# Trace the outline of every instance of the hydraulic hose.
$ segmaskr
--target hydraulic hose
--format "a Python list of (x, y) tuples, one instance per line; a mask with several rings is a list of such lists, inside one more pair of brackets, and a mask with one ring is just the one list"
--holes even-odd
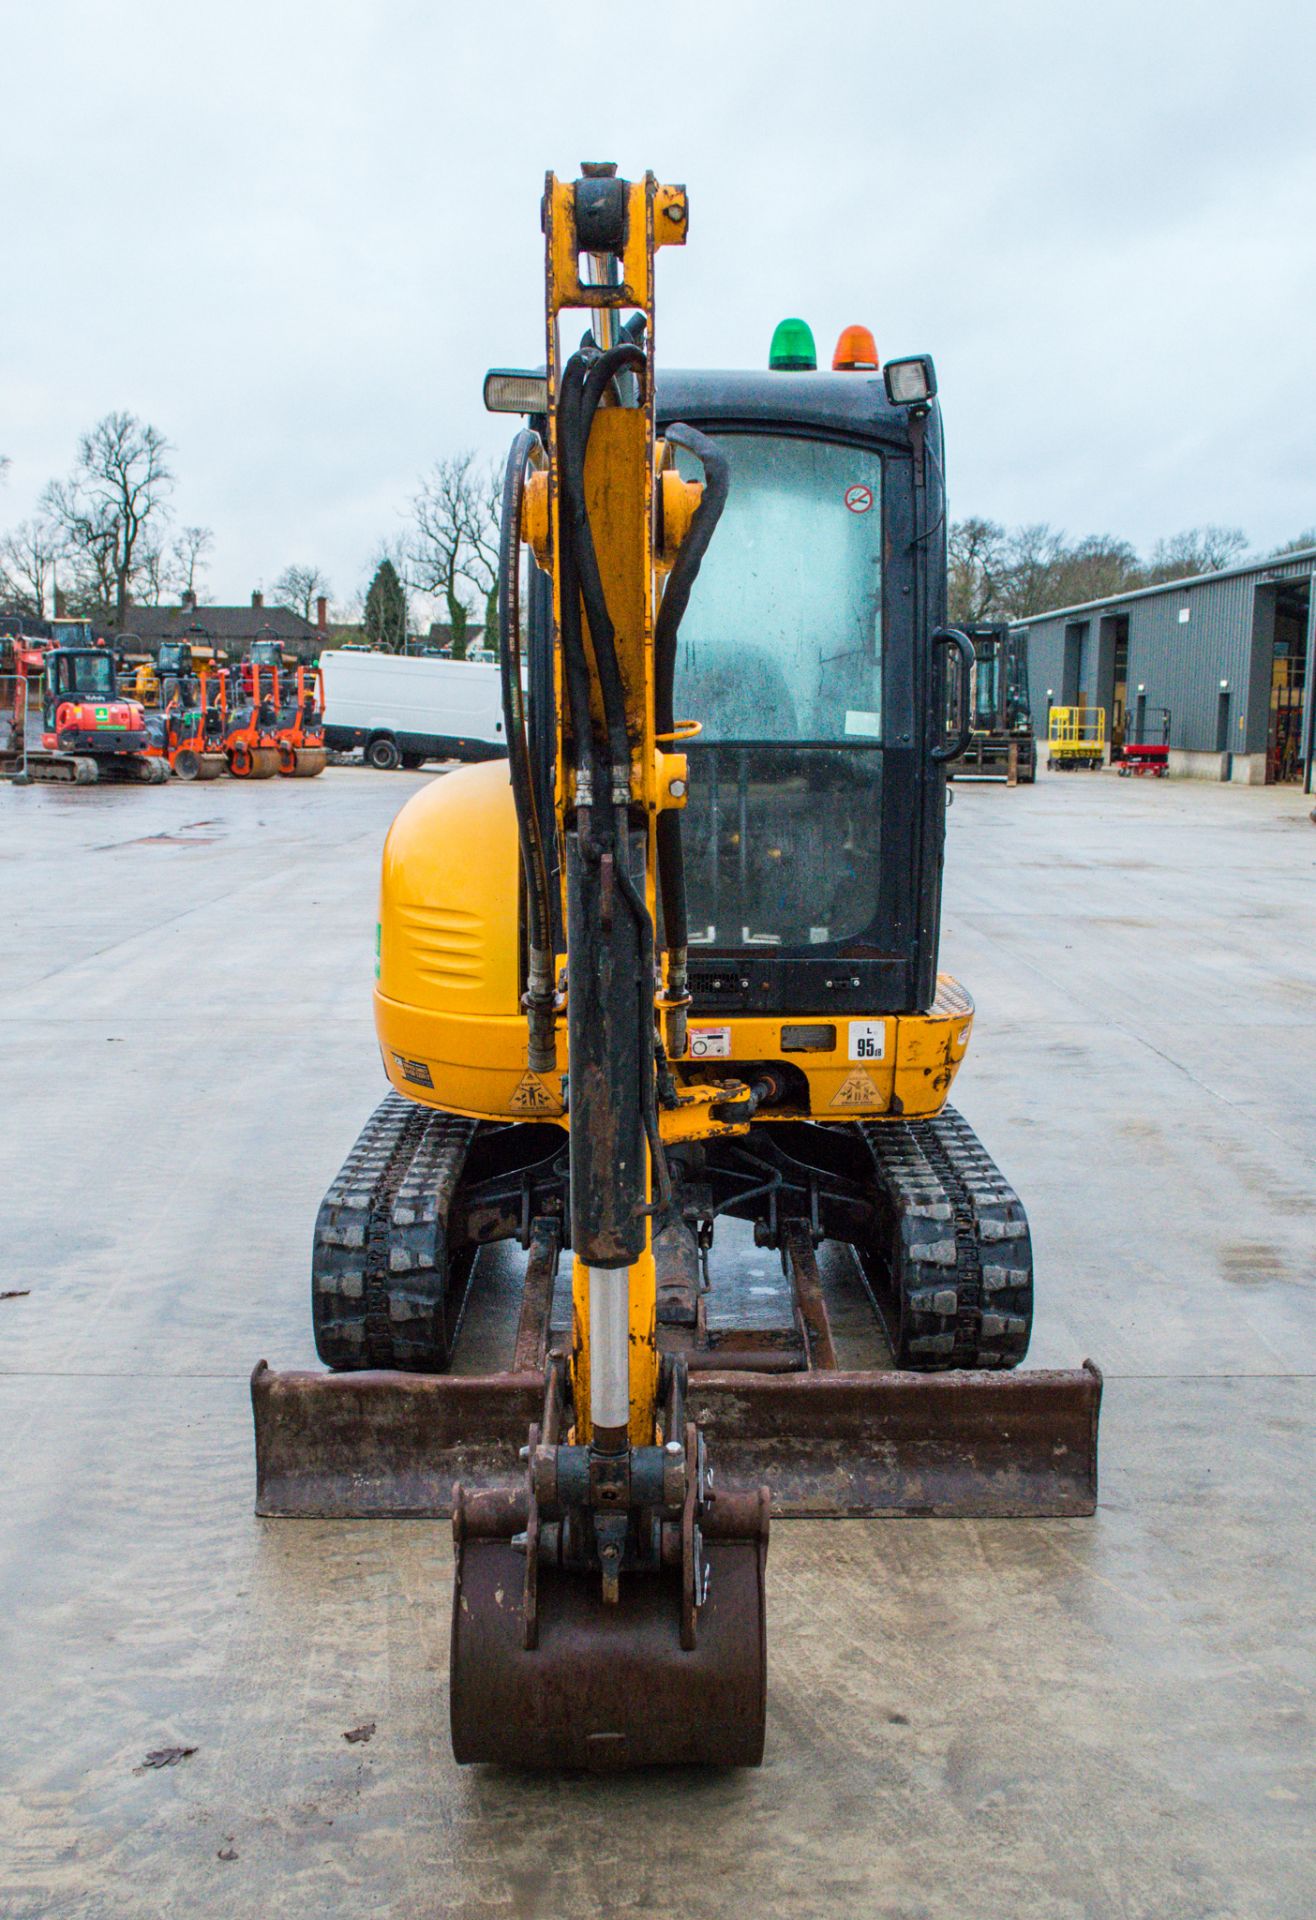
[[(605, 392), (618, 373), (627, 369), (644, 370), (647, 357), (634, 341), (627, 339), (594, 360), (584, 378), (578, 418), (574, 417), (561, 441), (564, 501), (570, 521), (572, 553), (588, 625), (605, 718), (614, 803), (621, 799), (629, 800), (630, 744), (626, 722), (625, 693), (616, 653), (615, 629), (608, 609), (588, 514), (585, 493), (585, 458), (594, 416)], [(569, 369), (578, 361), (584, 366), (584, 357), (576, 354), (568, 364)]]
[[(655, 623), (655, 732), (661, 735), (674, 732), (674, 686), (678, 631), (705, 553), (726, 504), (730, 484), (729, 461), (716, 441), (685, 424), (677, 422), (665, 430), (667, 441), (692, 453), (704, 465), (705, 491), (671, 569)], [(656, 833), (658, 880), (668, 958), (669, 1047), (674, 1056), (685, 1053), (688, 994), (688, 914), (680, 811), (667, 808), (658, 814)]]
[[(560, 634), (563, 653), (563, 672), (570, 715), (577, 807), (586, 810), (586, 831), (582, 836), (582, 850), (590, 851), (593, 845), (588, 832), (588, 815), (593, 806), (600, 769), (591, 716), (589, 668), (585, 650), (580, 610), (580, 590), (569, 517), (561, 521), (558, 559), (560, 610)], [(580, 431), (580, 404), (585, 368), (581, 354), (573, 355), (563, 372), (558, 407), (558, 442), (565, 470), (567, 463), (566, 449), (574, 443)]]
[(542, 444), (537, 433), (525, 428), (514, 439), (505, 470), (502, 500), (498, 575), (501, 691), (505, 735), (526, 887), (528, 950), (528, 982), (524, 998), (529, 1030), (528, 1068), (534, 1073), (551, 1073), (556, 1063), (554, 1027), (555, 1005), (549, 888), (542, 832), (536, 807), (521, 679), (520, 636), (520, 558), (522, 507), (527, 464)]
[(644, 370), (647, 356), (632, 337), (591, 360), (576, 353), (564, 370), (558, 429), (563, 481), (563, 642), (567, 647), (566, 602), (569, 580), (573, 599), (574, 640), (583, 663), (584, 651), (576, 593), (583, 602), (607, 728), (606, 773), (610, 787), (610, 820), (598, 794), (600, 815), (609, 822), (615, 885), (635, 923), (640, 948), (637, 975), (641, 1031), (649, 1036), (641, 1113), (657, 1184), (657, 1199), (642, 1211), (666, 1210), (673, 1188), (658, 1125), (652, 1020), (654, 933), (649, 911), (629, 871), (630, 740), (626, 720), (625, 693), (616, 650), (616, 637), (598, 564), (585, 491), (585, 462), (593, 420), (606, 390), (622, 370)]

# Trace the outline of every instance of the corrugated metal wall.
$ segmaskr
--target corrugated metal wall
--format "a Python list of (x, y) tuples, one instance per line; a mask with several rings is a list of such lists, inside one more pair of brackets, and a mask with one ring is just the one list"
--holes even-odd
[(1054, 705), (1064, 704), (1067, 634), (1072, 666), (1075, 635), (1082, 629), (1080, 698), (1096, 702), (1102, 619), (1118, 614), (1128, 616), (1128, 704), (1134, 710), (1139, 683), (1143, 683), (1148, 712), (1167, 706), (1171, 712), (1171, 746), (1192, 751), (1216, 752), (1222, 680), (1229, 682), (1229, 751), (1264, 752), (1268, 734), (1274, 606), (1267, 582), (1313, 575), (1312, 559), (1270, 564), (1252, 571), (1184, 587), (1171, 585), (1161, 591), (1052, 618), (1044, 617), (1028, 626), (1029, 685), (1036, 730), (1045, 737), (1048, 688)]

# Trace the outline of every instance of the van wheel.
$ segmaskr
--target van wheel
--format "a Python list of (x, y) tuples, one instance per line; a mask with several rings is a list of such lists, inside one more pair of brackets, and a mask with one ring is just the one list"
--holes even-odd
[(393, 770), (399, 766), (401, 758), (397, 744), (391, 736), (381, 735), (371, 740), (366, 748), (365, 757), (367, 764), (378, 770)]

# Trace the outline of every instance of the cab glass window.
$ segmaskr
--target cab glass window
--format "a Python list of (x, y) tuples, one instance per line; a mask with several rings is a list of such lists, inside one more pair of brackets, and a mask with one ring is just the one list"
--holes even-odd
[[(731, 464), (728, 502), (697, 579), (680, 631), (675, 692), (677, 715), (701, 721), (703, 742), (838, 742), (879, 745), (882, 737), (882, 509), (880, 456), (872, 451), (788, 436), (734, 433), (719, 437)], [(677, 457), (685, 477), (701, 477), (699, 464), (681, 449)]]

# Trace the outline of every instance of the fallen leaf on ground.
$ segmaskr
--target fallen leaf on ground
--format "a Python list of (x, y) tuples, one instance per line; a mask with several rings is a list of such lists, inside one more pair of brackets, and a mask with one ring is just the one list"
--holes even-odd
[(196, 1746), (170, 1746), (148, 1752), (144, 1757), (142, 1765), (147, 1768), (156, 1769), (174, 1765), (197, 1752)]
[(376, 1722), (369, 1722), (344, 1732), (342, 1737), (349, 1743), (357, 1743), (369, 1741), (376, 1731)]

